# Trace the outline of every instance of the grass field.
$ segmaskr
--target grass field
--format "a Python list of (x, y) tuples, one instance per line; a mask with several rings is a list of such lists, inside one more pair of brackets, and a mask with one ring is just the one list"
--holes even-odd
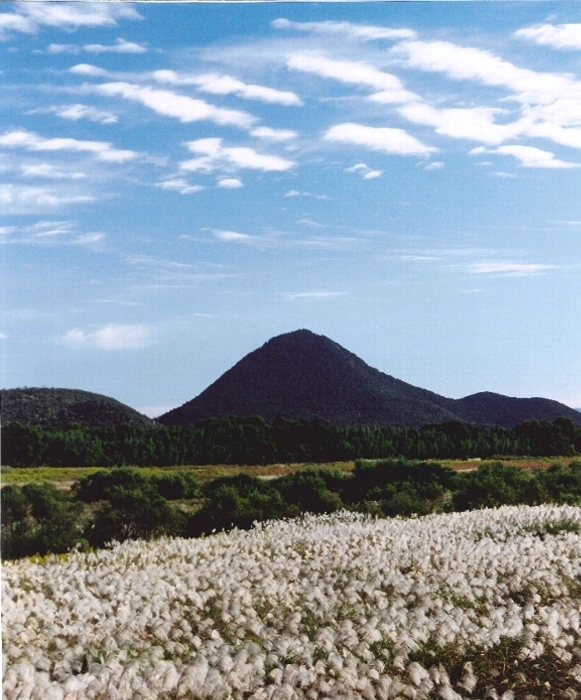
[[(274, 478), (315, 466), (350, 472), (354, 467), (354, 461), (318, 464), (306, 463), (277, 464), (252, 466), (222, 465), (155, 467), (141, 467), (145, 475), (159, 474), (174, 471), (193, 471), (202, 483), (226, 476), (233, 476), (240, 473), (245, 473), (264, 478)], [(2, 467), (0, 473), (0, 485), (38, 483), (54, 483), (58, 488), (69, 489), (74, 481), (103, 469), (111, 470), (112, 468), (96, 466), (92, 467), (38, 467), (18, 468)], [(505, 457), (501, 461), (527, 469), (547, 468), (556, 461), (566, 466), (576, 459), (571, 457), (533, 458)], [(484, 464), (497, 462), (499, 460), (434, 460), (457, 471), (472, 470)]]

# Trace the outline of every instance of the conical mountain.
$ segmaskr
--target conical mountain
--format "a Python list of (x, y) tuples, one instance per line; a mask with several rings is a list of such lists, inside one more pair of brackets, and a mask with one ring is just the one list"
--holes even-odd
[(443, 397), (415, 387), (372, 368), (355, 355), (328, 338), (304, 329), (274, 337), (258, 349), (247, 355), (196, 398), (158, 418), (159, 422), (168, 425), (188, 425), (205, 418), (232, 415), (243, 417), (258, 415), (272, 422), (277, 416), (298, 420), (320, 419), (335, 425), (390, 425), (413, 426), (460, 418), (437, 402)]
[(197, 397), (159, 417), (157, 421), (166, 425), (189, 425), (207, 418), (229, 416), (248, 417), (258, 415), (269, 421), (279, 417), (297, 420), (322, 420), (334, 425), (364, 426), (369, 425), (413, 427), (452, 420), (488, 425), (511, 427), (522, 420), (534, 418), (552, 420), (564, 414), (581, 424), (579, 413), (560, 403), (544, 399), (516, 399), (486, 392), (457, 400), (450, 399), (406, 383), (371, 367), (358, 357), (327, 337), (303, 329), (275, 337), (256, 350), (248, 354)]

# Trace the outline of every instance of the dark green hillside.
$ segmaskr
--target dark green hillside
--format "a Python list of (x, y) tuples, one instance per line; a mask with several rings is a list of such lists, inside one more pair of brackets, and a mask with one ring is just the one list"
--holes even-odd
[(122, 424), (128, 424), (138, 427), (147, 427), (153, 424), (149, 418), (115, 399), (102, 395), (81, 390), (46, 388), (0, 389), (0, 416), (3, 424), (18, 423), (25, 425), (38, 425), (42, 426), (76, 424), (86, 427), (112, 426)]
[(557, 418), (563, 416), (572, 419), (577, 425), (581, 425), (581, 416), (578, 411), (556, 401), (539, 397), (531, 398), (516, 398), (490, 392), (481, 392), (456, 400), (450, 400), (450, 408), (467, 422), (484, 425), (489, 424), (501, 425), (506, 428), (511, 428), (524, 421), (530, 420), (553, 421)]

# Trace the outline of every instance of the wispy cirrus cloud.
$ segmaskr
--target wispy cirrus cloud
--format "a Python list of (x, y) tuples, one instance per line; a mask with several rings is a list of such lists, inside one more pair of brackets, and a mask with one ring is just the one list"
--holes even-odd
[(131, 150), (117, 149), (107, 142), (83, 140), (65, 137), (55, 138), (46, 138), (24, 129), (18, 129), (12, 131), (8, 131), (0, 136), (0, 146), (11, 148), (21, 148), (25, 150), (39, 152), (49, 152), (64, 151), (83, 152), (93, 154), (98, 160), (115, 163), (121, 163), (136, 157), (137, 153)]
[(371, 127), (353, 123), (344, 123), (333, 126), (324, 133), (324, 140), (356, 145), (393, 155), (412, 156), (426, 156), (438, 150), (437, 148), (426, 145), (402, 129), (385, 127)]
[(393, 28), (370, 25), (357, 24), (346, 21), (334, 21), (330, 20), (319, 22), (294, 22), (284, 18), (280, 18), (272, 21), (272, 26), (277, 29), (307, 32), (322, 35), (333, 35), (366, 41), (384, 39), (393, 40), (410, 39), (415, 37), (416, 33), (412, 30), (404, 28)]
[(112, 323), (90, 332), (77, 328), (69, 330), (64, 336), (64, 340), (67, 344), (80, 347), (86, 346), (98, 348), (104, 350), (120, 350), (141, 348), (150, 345), (153, 339), (152, 330), (147, 324), (118, 324)]
[(122, 38), (118, 38), (115, 44), (111, 45), (95, 44), (77, 45), (79, 44), (67, 44), (53, 43), (48, 46), (46, 50), (47, 54), (66, 54), (77, 55), (83, 52), (96, 54), (107, 53), (134, 54), (141, 54), (146, 52), (147, 48), (140, 44), (127, 41)]
[(281, 172), (291, 169), (296, 163), (278, 156), (261, 154), (249, 147), (235, 146), (224, 146), (222, 138), (207, 138), (185, 143), (189, 150), (196, 155), (196, 158), (182, 162), (181, 169), (188, 171), (210, 173), (218, 169), (253, 169), (265, 172)]
[(305, 300), (328, 300), (344, 296), (348, 293), (347, 292), (341, 291), (307, 291), (305, 292), (291, 292), (282, 294), (287, 301)]
[(234, 95), (243, 99), (256, 100), (272, 104), (279, 104), (287, 106), (301, 106), (304, 102), (294, 93), (254, 84), (248, 84), (238, 79), (228, 75), (213, 74), (191, 75), (181, 75), (171, 70), (158, 70), (153, 73), (153, 78), (159, 82), (174, 85), (194, 85), (204, 92), (217, 95)]
[(12, 183), (0, 184), (0, 203), (3, 214), (29, 214), (55, 210), (68, 205), (83, 204), (96, 201), (96, 197), (90, 194), (71, 192), (70, 187), (38, 186), (23, 185)]
[(581, 49), (581, 23), (556, 24), (545, 24), (528, 27), (517, 30), (514, 35), (515, 37), (534, 41), (538, 44), (550, 46), (551, 48), (559, 50), (577, 50)]
[(37, 108), (33, 110), (29, 110), (26, 114), (54, 114), (59, 117), (71, 121), (77, 121), (85, 119), (94, 122), (104, 124), (113, 124), (118, 122), (118, 117), (114, 112), (100, 109), (87, 105), (77, 103), (70, 105), (58, 105), (42, 108)]
[(111, 45), (95, 44), (89, 44), (82, 46), (85, 52), (98, 54), (103, 53), (141, 54), (146, 52), (148, 50), (144, 46), (135, 42), (126, 41), (122, 38), (118, 38), (115, 44)]
[(287, 63), (289, 69), (315, 74), (325, 78), (330, 78), (344, 83), (358, 85), (364, 87), (370, 87), (379, 91), (374, 97), (375, 100), (387, 103), (407, 102), (419, 98), (416, 94), (406, 90), (397, 76), (383, 72), (363, 62), (330, 59), (315, 52), (304, 52), (291, 55)]
[(12, 5), (14, 11), (9, 13), (0, 13), (0, 36), (9, 32), (17, 32), (33, 34), (37, 33), (41, 27), (60, 28), (66, 30), (72, 30), (81, 27), (108, 27), (117, 26), (119, 19), (139, 20), (143, 18), (133, 6), (124, 4), (94, 3), (24, 3)]
[(194, 194), (204, 189), (204, 186), (190, 184), (185, 178), (177, 177), (172, 177), (159, 181), (155, 186), (161, 189), (175, 191), (183, 195)]
[(224, 242), (249, 242), (256, 239), (257, 237), (246, 234), (234, 231), (225, 230), (217, 229), (213, 229), (212, 232), (213, 236), (219, 241)]
[(414, 102), (399, 108), (399, 112), (411, 122), (427, 125), (434, 127), (436, 133), (455, 138), (467, 139), (492, 144), (498, 144), (522, 132), (523, 127), (521, 122), (502, 124), (495, 123), (495, 116), (503, 112), (501, 108), (482, 107), (437, 109), (423, 102)]
[[(90, 77), (104, 77), (110, 75), (109, 71), (106, 70), (94, 65), (90, 64), (80, 63), (82, 64), (77, 64), (69, 69), (69, 73), (79, 75)], [(91, 91), (86, 88), (85, 89), (86, 93)]]
[(25, 178), (44, 178), (52, 180), (81, 180), (86, 178), (87, 174), (84, 172), (66, 169), (50, 163), (33, 163), (31, 164), (24, 164), (20, 165), (20, 171)]
[(223, 126), (236, 126), (242, 128), (249, 128), (256, 122), (256, 118), (246, 112), (214, 106), (200, 99), (196, 99), (167, 90), (153, 88), (120, 81), (85, 87), (87, 91), (108, 97), (117, 97), (138, 103), (162, 115), (175, 118), (184, 123), (188, 123), (203, 120), (208, 120)]
[(17, 226), (1, 227), (0, 232), (0, 242), (23, 244), (46, 247), (65, 246), (79, 246), (93, 248), (104, 241), (106, 234), (102, 232), (85, 232), (79, 231), (77, 222), (67, 220), (63, 221), (41, 220), (34, 224), (26, 226)]
[(522, 167), (531, 168), (567, 169), (581, 167), (581, 164), (563, 161), (555, 157), (554, 153), (531, 146), (521, 145), (506, 145), (495, 149), (487, 149), (480, 147), (471, 150), (470, 154), (474, 155), (496, 153), (502, 155), (507, 155), (512, 156), (518, 159)]
[(251, 135), (262, 139), (281, 142), (292, 140), (297, 136), (297, 132), (289, 129), (277, 129), (263, 126), (253, 129), (250, 133)]
[(238, 189), (243, 187), (243, 182), (239, 178), (235, 178), (229, 177), (231, 178), (223, 178), (219, 179), (217, 183), (217, 187), (224, 189)]
[(512, 276), (520, 277), (540, 274), (555, 267), (554, 265), (527, 263), (518, 263), (498, 261), (492, 261), (490, 262), (477, 262), (468, 264), (462, 267), (467, 273), (482, 275), (486, 274)]
[(351, 173), (356, 173), (360, 175), (364, 179), (374, 179), (380, 177), (384, 171), (378, 170), (374, 170), (370, 168), (364, 163), (358, 163), (355, 165), (344, 169), (344, 172)]

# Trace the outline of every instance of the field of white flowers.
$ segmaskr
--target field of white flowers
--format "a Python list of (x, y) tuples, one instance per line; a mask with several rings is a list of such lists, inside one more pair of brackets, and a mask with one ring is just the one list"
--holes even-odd
[(401, 700), (481, 698), (581, 698), (581, 535), (581, 507), (521, 506), (410, 519), (375, 520), (348, 513), (263, 524), (248, 532), (233, 531), (199, 539), (168, 539), (150, 542), (127, 542), (93, 553), (5, 563), (2, 576), (3, 697), (9, 700), (174, 698), (284, 700), (319, 698)]

